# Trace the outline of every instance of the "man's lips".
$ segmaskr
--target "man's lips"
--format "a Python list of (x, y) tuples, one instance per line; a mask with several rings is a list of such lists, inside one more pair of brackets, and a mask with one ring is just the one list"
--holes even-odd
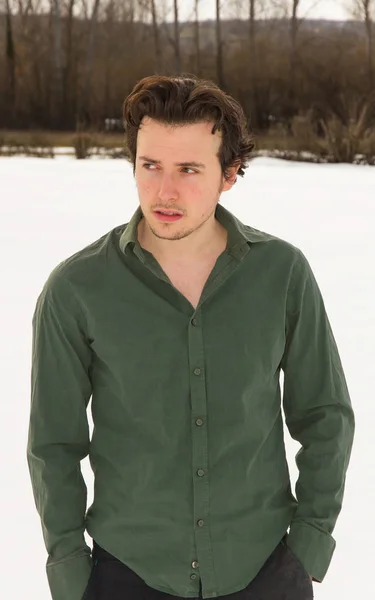
[(182, 213), (179, 211), (175, 211), (172, 209), (157, 209), (153, 211), (156, 212), (168, 215), (177, 215), (182, 216)]
[(167, 222), (171, 222), (179, 220), (184, 216), (181, 214), (164, 214), (158, 211), (154, 211), (154, 213), (157, 219), (161, 221)]

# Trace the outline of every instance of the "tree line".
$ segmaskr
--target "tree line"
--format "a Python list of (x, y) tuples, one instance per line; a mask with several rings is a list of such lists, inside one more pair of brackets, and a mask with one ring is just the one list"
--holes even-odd
[[(180, 19), (181, 0), (132, 0), (1, 0), (0, 9), (0, 103), (0, 129), (43, 129), (62, 130), (103, 129), (106, 118), (120, 119), (122, 101), (140, 78), (153, 73), (175, 74), (190, 73), (213, 80), (240, 101), (254, 131), (264, 131), (280, 123), (289, 128), (307, 115), (318, 134), (328, 117), (333, 117), (345, 125), (365, 119), (367, 127), (374, 125), (374, 34), (375, 0), (346, 0), (349, 20), (344, 22), (314, 21), (302, 14), (299, 0), (215, 0), (215, 19), (200, 20), (200, 0), (192, 0), (190, 17), (182, 23)], [(223, 18), (223, 6), (232, 8), (232, 18)]]

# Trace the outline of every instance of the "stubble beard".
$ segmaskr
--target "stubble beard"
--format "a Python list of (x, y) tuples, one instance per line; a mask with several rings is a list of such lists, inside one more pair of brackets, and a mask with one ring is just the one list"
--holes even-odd
[[(198, 231), (212, 216), (215, 213), (217, 205), (220, 200), (220, 195), (222, 191), (223, 187), (223, 183), (221, 181), (217, 197), (217, 201), (213, 209), (209, 215), (201, 222), (195, 227), (188, 229), (184, 229), (171, 233), (162, 234), (156, 230), (148, 222), (148, 227), (154, 236), (159, 239), (170, 240), (170, 241), (179, 240), (187, 237), (196, 231)], [(168, 222), (166, 225), (168, 226)]]
[(192, 227), (188, 229), (182, 229), (178, 231), (163, 234), (156, 230), (149, 223), (149, 228), (153, 235), (159, 239), (169, 240), (171, 241), (175, 240), (179, 240), (187, 237), (196, 231), (197, 231), (209, 220), (216, 209), (216, 205), (213, 210), (206, 218), (195, 227)]

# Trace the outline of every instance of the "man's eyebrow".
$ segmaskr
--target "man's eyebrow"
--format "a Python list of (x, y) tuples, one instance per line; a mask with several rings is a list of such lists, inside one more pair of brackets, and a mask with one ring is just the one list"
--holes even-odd
[[(206, 168), (204, 164), (202, 163), (197, 162), (193, 161), (189, 161), (187, 162), (175, 163), (174, 162), (175, 166), (186, 167), (193, 167), (205, 169)], [(144, 160), (147, 162), (157, 164), (161, 164), (161, 161), (147, 157), (148, 156), (138, 156), (139, 160)]]

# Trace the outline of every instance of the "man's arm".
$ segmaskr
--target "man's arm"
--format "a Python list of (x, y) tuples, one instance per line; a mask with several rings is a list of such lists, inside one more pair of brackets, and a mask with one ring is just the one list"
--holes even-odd
[(85, 334), (85, 324), (84, 315), (71, 287), (57, 267), (52, 272), (37, 300), (32, 323), (31, 405), (27, 449), (27, 458), (35, 502), (41, 521), (43, 535), (48, 557), (46, 564), (47, 577), (53, 600), (81, 600), (91, 572), (92, 564), (91, 551), (84, 539), (87, 488), (81, 472), (80, 461), (88, 455), (90, 442), (86, 408), (91, 395), (89, 372), (91, 353)]
[(322, 582), (327, 571), (336, 545), (332, 533), (342, 506), (346, 475), (354, 439), (355, 421), (344, 373), (338, 351), (319, 288), (310, 266), (303, 253), (299, 249), (291, 278), (287, 305), (286, 346), (281, 365), (284, 375), (283, 405), (286, 424), (292, 438), (298, 441), (302, 446), (295, 456), (299, 474), (296, 484), (297, 509), (290, 525), (290, 531), (287, 540), (288, 545), (300, 560), (314, 581)]

